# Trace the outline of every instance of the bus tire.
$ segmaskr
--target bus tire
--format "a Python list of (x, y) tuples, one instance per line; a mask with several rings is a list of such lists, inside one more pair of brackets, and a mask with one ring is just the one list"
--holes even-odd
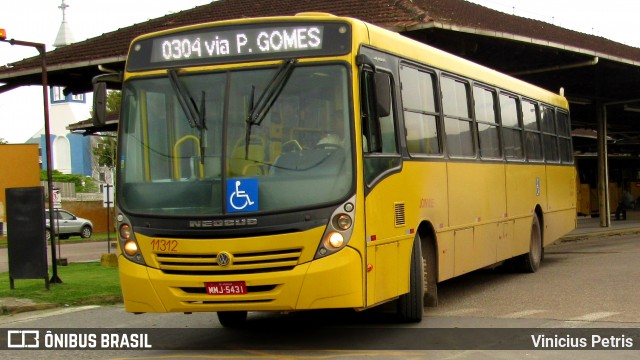
[(220, 323), (223, 327), (232, 328), (237, 328), (242, 326), (246, 323), (247, 317), (247, 311), (225, 311), (223, 312), (217, 312), (218, 319)]
[(421, 247), (421, 242), (419, 236), (416, 236), (413, 244), (410, 269), (410, 284), (408, 293), (400, 296), (397, 302), (397, 312), (399, 319), (403, 322), (419, 322), (422, 320), (424, 311), (424, 268)]
[(423, 252), (423, 263), (424, 287), (425, 293), (423, 302), (426, 307), (437, 307), (438, 303), (437, 285), (436, 254), (434, 242), (428, 241), (425, 244), (425, 252)]
[(530, 248), (528, 253), (518, 256), (515, 260), (516, 269), (525, 273), (533, 273), (537, 272), (540, 266), (543, 256), (542, 235), (540, 223), (537, 214), (534, 214), (532, 222), (530, 240)]

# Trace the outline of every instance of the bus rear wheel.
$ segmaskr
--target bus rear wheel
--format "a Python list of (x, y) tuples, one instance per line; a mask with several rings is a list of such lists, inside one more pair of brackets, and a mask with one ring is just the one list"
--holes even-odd
[(519, 256), (514, 259), (515, 261), (516, 269), (522, 272), (529, 273), (533, 273), (537, 272), (540, 266), (543, 256), (542, 235), (540, 223), (537, 215), (534, 213), (531, 229), (530, 248), (528, 253)]
[(425, 292), (424, 297), (424, 305), (428, 307), (438, 307), (437, 282), (436, 257), (435, 242), (428, 238), (426, 242), (424, 242), (425, 248), (423, 252), (424, 284), (424, 288)]
[(222, 312), (217, 312), (218, 319), (222, 326), (229, 328), (235, 328), (243, 326), (246, 322), (247, 318), (247, 311), (226, 311)]
[(425, 281), (424, 270), (425, 267), (421, 249), (421, 242), (419, 236), (415, 237), (411, 256), (410, 279), (410, 285), (408, 293), (400, 296), (397, 302), (397, 313), (400, 321), (407, 322), (419, 322), (422, 320), (424, 311), (424, 285)]

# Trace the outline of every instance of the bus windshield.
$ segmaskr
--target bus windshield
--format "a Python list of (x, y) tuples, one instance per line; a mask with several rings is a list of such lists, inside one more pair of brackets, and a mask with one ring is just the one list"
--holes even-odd
[[(120, 136), (121, 155), (119, 165), (118, 198), (120, 209), (139, 214), (169, 215), (219, 215), (237, 212), (264, 212), (285, 211), (334, 203), (346, 197), (354, 187), (348, 67), (341, 64), (304, 65), (288, 62), (285, 79), (281, 79), (284, 66), (205, 73), (169, 71), (166, 76), (147, 78), (134, 78), (124, 84)], [(258, 119), (255, 114), (257, 106), (260, 113)]]

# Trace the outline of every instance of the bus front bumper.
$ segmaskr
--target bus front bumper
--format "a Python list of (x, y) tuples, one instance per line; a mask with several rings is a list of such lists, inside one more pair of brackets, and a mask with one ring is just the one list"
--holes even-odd
[[(215, 276), (199, 275), (168, 275), (159, 270), (134, 263), (119, 255), (120, 280), (126, 311), (135, 313), (152, 312), (205, 312), (228, 311), (286, 311), (328, 308), (358, 308), (364, 306), (364, 275), (362, 269), (362, 260), (358, 252), (348, 247), (336, 253), (321, 259), (299, 265), (288, 271), (252, 274)], [(225, 295), (208, 295), (205, 290), (205, 282), (230, 282), (243, 280), (249, 290), (248, 294)]]

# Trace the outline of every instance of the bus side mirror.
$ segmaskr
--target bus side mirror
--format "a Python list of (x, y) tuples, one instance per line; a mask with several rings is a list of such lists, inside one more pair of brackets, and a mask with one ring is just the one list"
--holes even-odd
[(97, 82), (93, 84), (93, 122), (94, 126), (104, 126), (106, 122), (107, 104), (107, 87), (105, 82)]
[(385, 117), (390, 115), (391, 109), (391, 82), (389, 74), (383, 73), (375, 73), (374, 76), (375, 89), (377, 108), (377, 113), (378, 117)]

